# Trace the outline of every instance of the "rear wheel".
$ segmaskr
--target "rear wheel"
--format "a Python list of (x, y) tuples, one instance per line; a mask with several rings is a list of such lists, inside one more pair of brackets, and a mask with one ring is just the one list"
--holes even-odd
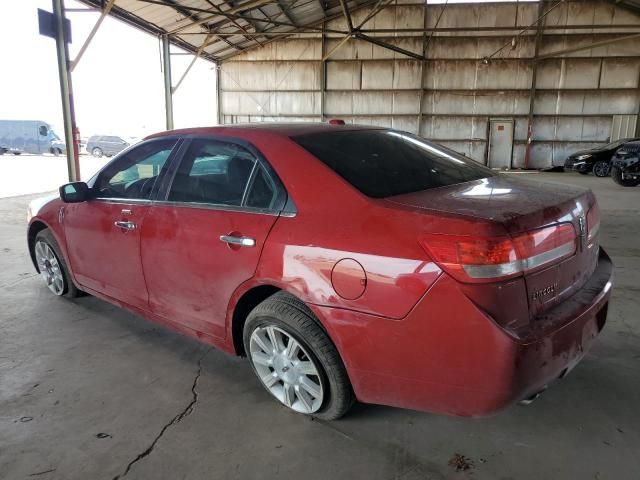
[(104, 153), (102, 149), (98, 147), (94, 147), (91, 151), (92, 155), (99, 158), (103, 156)]
[(594, 165), (593, 169), (593, 173), (598, 177), (605, 177), (609, 176), (610, 172), (610, 164), (604, 161), (597, 161)]
[(622, 177), (622, 170), (614, 166), (611, 170), (611, 175), (615, 183), (625, 187), (632, 187), (636, 186), (640, 184), (640, 179), (632, 179), (626, 178), (626, 179)]
[(283, 292), (279, 292), (258, 305), (249, 315), (245, 324), (243, 337), (244, 347), (253, 369), (265, 389), (284, 405), (293, 411), (327, 420), (334, 420), (344, 415), (354, 402), (354, 395), (344, 366), (335, 347), (305, 304), (297, 299)]
[(58, 245), (49, 229), (45, 229), (37, 233), (34, 244), (34, 254), (39, 272), (49, 290), (56, 296), (66, 296), (71, 298), (80, 296), (82, 292), (76, 288), (71, 280), (67, 266), (60, 252)]

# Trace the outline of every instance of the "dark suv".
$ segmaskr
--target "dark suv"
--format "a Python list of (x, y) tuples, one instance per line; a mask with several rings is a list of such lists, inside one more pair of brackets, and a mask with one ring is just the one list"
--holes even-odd
[(89, 138), (86, 149), (90, 153), (95, 157), (102, 157), (103, 155), (112, 156), (127, 148), (130, 144), (130, 142), (119, 136), (96, 135)]
[(611, 175), (614, 181), (618, 184), (627, 187), (636, 186), (640, 184), (640, 141), (634, 141), (626, 144), (616, 152), (611, 161), (612, 169)]

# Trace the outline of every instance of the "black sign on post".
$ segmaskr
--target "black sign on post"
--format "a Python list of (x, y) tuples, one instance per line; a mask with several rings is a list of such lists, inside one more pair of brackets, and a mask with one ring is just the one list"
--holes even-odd
[[(56, 30), (55, 15), (52, 13), (38, 8), (38, 16), (39, 32), (41, 35), (53, 38), (56, 38)], [(65, 33), (65, 38), (68, 43), (72, 43), (71, 29), (71, 25), (69, 19), (65, 19), (64, 23)]]

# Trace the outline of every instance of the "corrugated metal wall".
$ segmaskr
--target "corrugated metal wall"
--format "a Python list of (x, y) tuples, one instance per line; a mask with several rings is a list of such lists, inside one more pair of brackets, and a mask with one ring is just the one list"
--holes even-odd
[[(427, 5), (398, 0), (365, 24), (362, 29), (384, 29), (391, 33), (368, 34), (419, 54), (426, 53), (427, 61), (417, 60), (361, 40), (351, 39), (323, 62), (321, 58), (341, 41), (338, 35), (282, 39), (239, 55), (222, 63), (220, 73), (220, 117), (223, 123), (267, 121), (315, 121), (338, 117), (350, 122), (388, 126), (417, 133), (456, 149), (483, 163), (487, 157), (488, 119), (493, 118), (514, 119), (515, 127), (512, 167), (517, 168), (524, 165), (531, 95), (533, 95), (533, 139), (529, 167), (541, 168), (562, 164), (567, 153), (604, 142), (611, 136), (612, 115), (640, 113), (640, 37), (537, 61), (536, 81), (533, 89), (536, 28), (532, 28), (511, 43), (517, 33), (538, 19), (538, 3), (518, 3)], [(545, 16), (539, 46), (539, 56), (640, 32), (640, 15), (601, 1), (566, 2)], [(444, 7), (438, 28), (448, 30), (434, 35), (423, 31), (434, 26)], [(352, 14), (357, 26), (368, 12), (365, 8)], [(343, 18), (327, 23), (328, 27), (347, 29)], [(482, 60), (506, 44), (505, 48), (487, 63)], [(553, 6), (547, 1), (542, 12)]]

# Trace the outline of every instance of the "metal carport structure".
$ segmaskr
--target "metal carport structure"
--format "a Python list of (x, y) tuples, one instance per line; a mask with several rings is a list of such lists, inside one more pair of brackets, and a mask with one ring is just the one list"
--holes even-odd
[[(429, 7), (441, 7), (434, 24), (427, 25), (426, 16), (427, 0), (416, 0), (403, 3), (425, 8), (425, 22), (421, 28), (387, 28), (371, 27), (372, 19), (388, 8), (400, 3), (396, 0), (115, 0), (79, 0), (91, 9), (102, 12), (100, 19), (80, 50), (78, 58), (67, 62), (67, 78), (80, 59), (105, 16), (110, 15), (161, 39), (165, 90), (166, 124), (168, 129), (173, 128), (172, 96), (198, 57), (218, 64), (254, 49), (259, 49), (284, 38), (322, 38), (323, 50), (318, 62), (321, 69), (322, 101), (324, 105), (327, 74), (326, 60), (351, 39), (391, 51), (393, 55), (421, 63), (423, 72), (429, 43), (436, 34), (462, 35), (465, 30), (438, 25), (448, 2)], [(616, 36), (593, 42), (542, 54), (536, 49), (531, 61), (534, 72), (539, 60), (604, 46), (614, 43), (637, 40), (640, 36), (637, 30), (628, 30), (639, 25), (621, 25)], [(506, 35), (517, 37), (523, 33), (536, 38), (543, 32), (542, 19), (566, 0), (538, 1), (538, 13), (534, 22), (529, 24), (519, 33), (509, 29), (477, 26), (474, 31), (482, 35), (504, 30)], [(171, 76), (170, 43), (193, 54), (195, 58), (174, 85)], [(393, 35), (410, 35), (422, 36), (423, 50), (404, 48), (388, 38)], [(527, 168), (531, 136), (531, 128), (534, 111), (535, 82), (532, 81), (529, 97), (527, 150), (525, 164)], [(640, 3), (636, 0), (606, 0), (606, 3), (640, 13)], [(71, 167), (71, 155), (68, 155), (70, 178), (75, 178), (75, 169)], [(60, 4), (59, 12), (64, 15), (63, 0), (54, 0), (54, 5)], [(325, 37), (334, 39), (331, 48), (325, 48)], [(220, 101), (218, 97), (218, 119), (222, 120)], [(65, 133), (72, 138), (66, 130), (72, 126), (65, 119)], [(325, 120), (324, 107), (317, 119)], [(68, 98), (63, 98), (63, 106), (68, 104)], [(58, 47), (58, 55), (65, 53)]]

